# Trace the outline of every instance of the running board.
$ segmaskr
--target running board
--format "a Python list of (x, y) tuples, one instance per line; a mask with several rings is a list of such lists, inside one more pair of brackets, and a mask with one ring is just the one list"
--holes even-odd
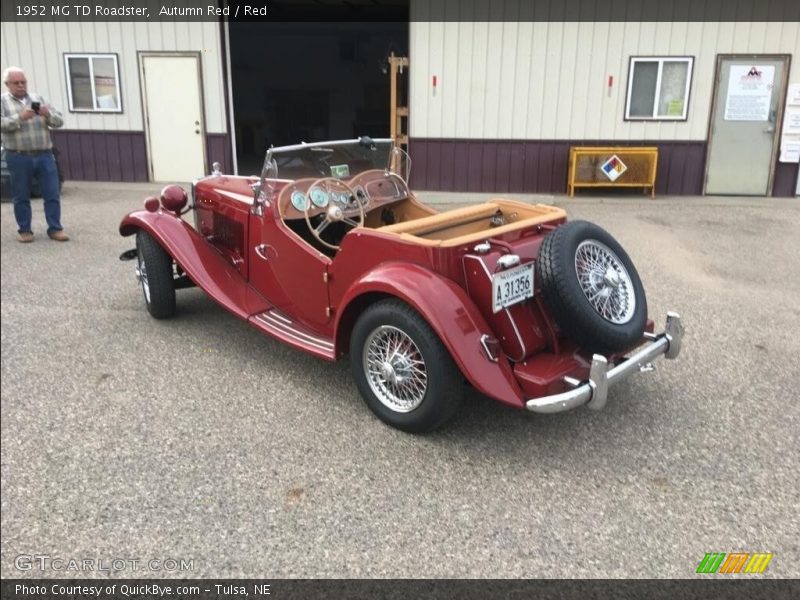
[(335, 360), (335, 351), (333, 342), (327, 338), (321, 337), (276, 309), (272, 309), (254, 315), (248, 320), (251, 324), (260, 330), (296, 348), (331, 361)]

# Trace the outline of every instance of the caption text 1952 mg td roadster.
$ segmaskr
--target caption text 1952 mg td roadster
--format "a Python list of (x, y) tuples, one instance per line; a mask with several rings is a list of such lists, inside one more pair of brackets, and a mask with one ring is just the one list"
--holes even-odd
[(349, 354), (354, 379), (369, 408), (384, 422), (409, 432), (429, 431), (443, 424), (458, 409), (465, 379), (480, 392), (507, 405), (550, 414), (583, 405), (599, 410), (606, 402), (609, 386), (634, 372), (650, 370), (656, 357), (676, 358), (681, 348), (682, 324), (678, 314), (668, 313), (664, 333), (654, 333), (641, 281), (628, 255), (611, 235), (591, 222), (568, 221), (562, 208), (498, 199), (440, 213), (417, 199), (408, 187), (409, 157), (389, 140), (360, 139), (302, 144), (268, 150), (260, 177), (224, 176), (216, 163), (212, 174), (193, 183), (190, 196), (177, 185), (166, 186), (159, 197), (146, 198), (143, 209), (124, 216), (119, 229), (123, 236), (136, 235), (136, 248), (121, 255), (134, 260), (148, 310), (154, 318), (169, 318), (176, 312), (176, 289), (196, 285), (230, 312), (267, 335), (330, 361)]

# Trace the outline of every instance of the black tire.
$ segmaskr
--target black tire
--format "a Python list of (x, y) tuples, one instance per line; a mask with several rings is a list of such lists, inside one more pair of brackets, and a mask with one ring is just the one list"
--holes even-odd
[(176, 298), (172, 262), (172, 258), (147, 231), (139, 230), (136, 235), (138, 271), (146, 306), (150, 315), (157, 319), (164, 319), (172, 317), (176, 311)]
[[(536, 264), (536, 275), (546, 304), (563, 333), (589, 351), (608, 354), (624, 350), (638, 343), (642, 338), (648, 313), (645, 293), (639, 276), (630, 258), (618, 242), (601, 227), (586, 221), (572, 221), (552, 231), (545, 239), (540, 249)], [(602, 268), (581, 270), (584, 275), (583, 286), (579, 278), (577, 265), (587, 264), (578, 259), (579, 246), (583, 258), (587, 252), (596, 251), (600, 253), (597, 264), (601, 264), (606, 257), (608, 278), (597, 279), (596, 273), (603, 272)], [(588, 296), (593, 295), (598, 303), (603, 303), (604, 294), (609, 294), (620, 304), (611, 303), (612, 310), (607, 310), (608, 302), (602, 307), (595, 307)], [(613, 310), (617, 306), (625, 308), (617, 311)], [(620, 267), (627, 273), (626, 279)]]
[[(441, 426), (456, 413), (463, 398), (463, 377), (443, 343), (423, 318), (404, 302), (392, 299), (372, 304), (358, 319), (351, 335), (350, 346), (351, 368), (358, 388), (367, 405), (377, 417), (387, 424), (407, 432), (418, 433), (431, 431)], [(393, 352), (388, 373), (375, 373), (369, 378), (367, 367), (371, 350), (374, 357), (379, 355), (381, 340), (403, 341), (402, 352)], [(413, 397), (408, 402), (400, 403), (406, 393)], [(416, 372), (410, 371), (412, 361), (418, 362)], [(396, 376), (397, 382), (391, 381)]]

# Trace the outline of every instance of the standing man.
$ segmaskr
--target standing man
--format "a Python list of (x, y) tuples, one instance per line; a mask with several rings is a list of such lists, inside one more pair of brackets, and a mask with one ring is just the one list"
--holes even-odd
[(52, 149), (50, 130), (64, 125), (61, 113), (51, 106), (39, 95), (28, 94), (26, 74), (19, 67), (9, 67), (3, 73), (3, 80), (9, 92), (2, 94), (2, 143), (6, 153), (6, 161), (10, 175), (15, 217), (18, 225), (18, 241), (28, 243), (34, 240), (31, 223), (32, 216), (30, 196), (33, 177), (38, 180), (42, 194), (48, 235), (52, 240), (64, 242), (69, 240), (60, 222), (61, 209), (58, 171)]

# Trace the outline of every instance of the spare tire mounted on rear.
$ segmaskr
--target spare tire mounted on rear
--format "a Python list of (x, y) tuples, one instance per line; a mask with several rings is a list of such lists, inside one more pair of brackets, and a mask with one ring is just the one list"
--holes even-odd
[(607, 354), (624, 350), (640, 342), (647, 320), (647, 306), (643, 286), (631, 259), (616, 240), (601, 227), (586, 221), (572, 221), (557, 228), (546, 237), (540, 249), (536, 265), (536, 276), (543, 293), (544, 300), (560, 329), (570, 338), (590, 351)]

